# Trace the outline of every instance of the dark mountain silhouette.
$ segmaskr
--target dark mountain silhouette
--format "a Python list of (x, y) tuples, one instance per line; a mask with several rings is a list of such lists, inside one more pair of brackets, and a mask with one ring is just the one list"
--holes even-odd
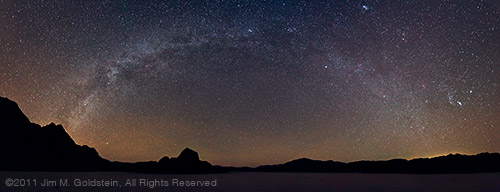
[(0, 158), (0, 170), (11, 171), (84, 171), (101, 170), (109, 166), (110, 162), (100, 157), (95, 149), (85, 146), (76, 145), (61, 125), (50, 124), (43, 127), (30, 122), (26, 116), (21, 111), (16, 103), (6, 98), (0, 97), (0, 150), (2, 153), (2, 158)]
[(112, 162), (99, 156), (96, 150), (85, 145), (77, 145), (61, 125), (50, 124), (43, 127), (30, 122), (20, 109), (16, 103), (6, 98), (0, 97), (0, 171), (121, 171), (151, 173), (172, 173), (181, 174), (235, 172), (344, 172), (371, 173), (467, 173), (500, 172), (500, 153), (482, 153), (475, 155), (452, 154), (433, 158), (422, 158), (409, 160), (401, 159), (395, 159), (384, 161), (360, 161), (347, 163), (334, 161), (322, 161), (303, 158), (277, 165), (265, 165), (254, 168), (246, 167), (229, 167), (213, 166), (208, 162), (199, 160), (198, 153), (188, 148), (184, 149), (177, 158), (170, 158), (166, 156), (157, 161), (131, 163), (121, 162)]
[(217, 173), (226, 172), (226, 169), (219, 166), (213, 166), (208, 162), (199, 160), (198, 153), (186, 147), (180, 154), (177, 158), (170, 158), (166, 156), (160, 159), (158, 162), (154, 161), (145, 162), (131, 163), (114, 162), (117, 170), (124, 171), (134, 172), (153, 173), (172, 173), (183, 174), (206, 173)]
[(198, 153), (188, 148), (184, 149), (178, 157), (170, 159), (166, 156), (158, 162), (153, 161), (149, 162), (129, 163), (115, 162), (111, 162), (99, 156), (96, 150), (85, 145), (81, 146), (76, 144), (61, 125), (56, 125), (52, 123), (43, 127), (37, 124), (31, 123), (16, 103), (6, 98), (0, 97), (0, 150), (2, 154), (0, 161), (0, 171), (128, 171), (143, 172), (166, 173), (201, 173), (220, 172), (222, 169), (205, 161), (200, 161)]
[(476, 155), (472, 155), (450, 154), (446, 156), (442, 156), (431, 158), (421, 158), (409, 160), (401, 159), (395, 159), (384, 161), (359, 161), (347, 163), (342, 162), (313, 160), (305, 158), (294, 160), (283, 164), (273, 165), (266, 165), (253, 168), (227, 168), (231, 171), (275, 172), (341, 172), (364, 173), (401, 173), (424, 174), (447, 173), (473, 173), (496, 172), (500, 172), (500, 153), (481, 153)]

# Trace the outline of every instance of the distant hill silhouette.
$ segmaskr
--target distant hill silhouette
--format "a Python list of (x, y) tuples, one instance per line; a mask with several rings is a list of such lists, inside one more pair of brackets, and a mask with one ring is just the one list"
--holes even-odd
[(184, 149), (177, 158), (170, 158), (166, 156), (157, 161), (131, 163), (121, 162), (112, 162), (99, 156), (96, 150), (85, 145), (81, 146), (76, 144), (61, 125), (50, 124), (43, 127), (30, 122), (20, 109), (16, 103), (6, 98), (0, 97), (0, 171), (120, 171), (150, 173), (170, 173), (181, 174), (235, 172), (344, 172), (371, 173), (467, 173), (500, 172), (500, 153), (482, 153), (475, 155), (467, 155), (453, 154), (432, 158), (422, 158), (409, 160), (401, 159), (395, 159), (384, 161), (360, 161), (347, 163), (334, 161), (322, 161), (303, 158), (277, 165), (265, 165), (254, 168), (246, 167), (229, 167), (213, 166), (208, 162), (199, 160), (198, 153), (188, 148)]
[(160, 159), (158, 162), (154, 161), (133, 163), (114, 162), (115, 164), (115, 168), (120, 171), (136, 172), (151, 173), (172, 173), (183, 174), (206, 173), (219, 173), (224, 172), (227, 170), (219, 166), (213, 166), (208, 162), (199, 160), (198, 153), (186, 147), (180, 154), (177, 158), (170, 158), (166, 156)]
[(229, 167), (228, 171), (261, 172), (333, 172), (366, 173), (400, 173), (423, 174), (450, 173), (473, 173), (500, 172), (500, 154), (496, 153), (482, 153), (475, 155), (450, 154), (446, 156), (442, 156), (431, 158), (421, 158), (409, 160), (401, 159), (395, 159), (384, 161), (359, 161), (347, 163), (329, 160), (327, 161), (313, 160), (306, 158), (297, 159), (283, 164), (273, 165), (266, 165), (253, 168), (244, 167), (242, 168)]
[(217, 166), (212, 166), (209, 162), (199, 160), (198, 153), (188, 148), (184, 149), (178, 157), (170, 159), (166, 156), (158, 162), (153, 161), (149, 162), (129, 163), (115, 162), (111, 162), (99, 156), (96, 150), (85, 145), (81, 146), (76, 144), (61, 125), (56, 125), (52, 123), (43, 127), (37, 124), (31, 123), (16, 103), (4, 97), (0, 97), (0, 150), (1, 154), (0, 163), (0, 171), (127, 171), (144, 172), (167, 173), (202, 173), (219, 172), (223, 169)]

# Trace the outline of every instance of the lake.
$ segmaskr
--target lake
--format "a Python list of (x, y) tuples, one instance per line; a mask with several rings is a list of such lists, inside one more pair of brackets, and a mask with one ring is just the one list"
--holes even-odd
[(350, 173), (264, 173), (248, 172), (219, 174), (189, 175), (145, 174), (114, 172), (85, 172), (71, 173), (62, 172), (50, 173), (0, 172), (0, 191), (500, 191), (500, 173), (462, 174), (372, 174)]

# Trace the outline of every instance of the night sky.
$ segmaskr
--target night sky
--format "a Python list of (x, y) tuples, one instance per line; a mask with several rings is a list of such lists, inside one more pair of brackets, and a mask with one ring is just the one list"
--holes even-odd
[(500, 152), (500, 0), (453, 1), (367, 1), (214, 1), (142, 1), (0, 0), (0, 95), (16, 101), (31, 121), (43, 125), (53, 122), (61, 124), (78, 144), (93, 146), (105, 158), (115, 161), (135, 161), (158, 160), (163, 156), (176, 156), (186, 146), (199, 152), (201, 158), (214, 164), (240, 166), (281, 163), (301, 157), (345, 161), (424, 157), (455, 153)]

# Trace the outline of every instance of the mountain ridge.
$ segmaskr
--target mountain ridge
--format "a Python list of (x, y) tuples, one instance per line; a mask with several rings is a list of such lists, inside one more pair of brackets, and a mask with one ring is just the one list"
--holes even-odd
[(187, 174), (235, 172), (341, 172), (364, 173), (469, 173), (500, 172), (500, 154), (486, 152), (473, 155), (452, 154), (430, 158), (398, 159), (379, 161), (362, 160), (348, 163), (330, 160), (315, 160), (303, 157), (280, 164), (270, 165), (263, 165), (256, 167), (226, 167), (210, 164), (209, 162), (200, 160), (197, 152), (189, 148), (185, 148), (178, 156), (172, 158), (165, 156), (158, 161), (137, 162), (133, 163), (126, 162), (110, 161), (101, 157), (95, 149), (86, 145), (77, 145), (63, 126), (52, 123), (43, 127), (30, 121), (15, 102), (0, 96), (0, 150), (5, 158), (0, 158), (0, 171), (117, 171), (151, 173), (164, 173)]
[(0, 150), (5, 158), (0, 158), (0, 171), (119, 171), (142, 172), (167, 173), (202, 173), (221, 172), (221, 170), (213, 167), (210, 163), (199, 159), (198, 153), (186, 147), (177, 158), (169, 158), (166, 156), (158, 161), (127, 163), (115, 161), (110, 161), (101, 157), (95, 148), (84, 145), (77, 145), (61, 124), (57, 125), (53, 123), (43, 126), (30, 122), (29, 118), (23, 113), (17, 103), (5, 97), (0, 97)]
[(229, 171), (240, 172), (306, 172), (329, 173), (396, 173), (419, 174), (463, 173), (477, 173), (500, 172), (500, 153), (495, 153), (484, 152), (473, 155), (451, 154), (429, 158), (400, 159), (400, 158), (385, 160), (364, 160), (349, 162), (343, 162), (331, 160), (315, 160), (305, 157), (292, 160), (281, 164), (263, 165), (255, 167), (227, 167)]

